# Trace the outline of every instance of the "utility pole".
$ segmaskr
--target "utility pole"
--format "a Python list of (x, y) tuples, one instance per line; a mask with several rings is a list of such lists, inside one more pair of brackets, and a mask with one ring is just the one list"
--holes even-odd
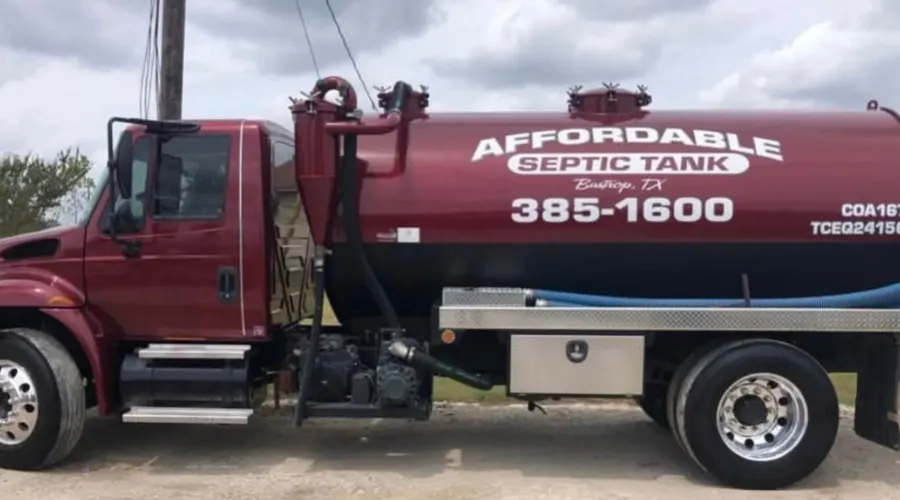
[(186, 14), (186, 0), (162, 0), (162, 31), (160, 79), (160, 93), (157, 113), (158, 119), (167, 120), (180, 120), (182, 116), (182, 104)]

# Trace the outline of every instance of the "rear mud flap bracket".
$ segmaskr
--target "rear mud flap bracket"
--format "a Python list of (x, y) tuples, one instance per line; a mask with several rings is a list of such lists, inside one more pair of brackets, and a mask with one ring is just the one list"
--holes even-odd
[(864, 337), (858, 371), (854, 425), (854, 431), (859, 436), (880, 445), (900, 451), (900, 393), (900, 334), (887, 334), (885, 335), (869, 335)]

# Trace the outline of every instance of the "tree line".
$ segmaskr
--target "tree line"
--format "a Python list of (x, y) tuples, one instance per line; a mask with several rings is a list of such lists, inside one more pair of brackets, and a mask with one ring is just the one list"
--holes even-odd
[(89, 202), (96, 183), (90, 174), (92, 161), (77, 149), (69, 148), (49, 158), (33, 154), (0, 154), (0, 238), (39, 230), (64, 224), (74, 223)]

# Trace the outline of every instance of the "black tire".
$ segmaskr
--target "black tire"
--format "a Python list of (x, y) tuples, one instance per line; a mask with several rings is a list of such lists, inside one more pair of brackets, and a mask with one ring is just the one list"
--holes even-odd
[(667, 400), (668, 384), (658, 383), (646, 385), (643, 396), (635, 396), (634, 400), (651, 420), (661, 428), (666, 430), (670, 429), (666, 408)]
[(681, 432), (676, 409), (676, 405), (682, 385), (690, 370), (707, 354), (719, 345), (718, 343), (710, 343), (696, 349), (680, 363), (678, 367), (674, 373), (667, 390), (666, 401), (666, 412), (667, 420), (676, 442), (683, 451), (687, 452)]
[(66, 350), (55, 338), (41, 331), (23, 328), (0, 330), (0, 360), (8, 360), (22, 367), (34, 383), (34, 389), (37, 394), (37, 417), (31, 434), (23, 442), (16, 444), (0, 444), (0, 468), (16, 470), (36, 470), (51, 466), (65, 459), (75, 447), (82, 434), (85, 417), (85, 393), (80, 372), (75, 362)]
[[(764, 490), (783, 488), (804, 479), (822, 464), (834, 444), (839, 424), (839, 407), (835, 389), (825, 370), (812, 356), (790, 344), (765, 339), (731, 343), (715, 349), (704, 356), (690, 371), (683, 382), (677, 402), (678, 423), (687, 451), (699, 466), (726, 485), (743, 489)], [(742, 457), (728, 447), (719, 433), (717, 413), (719, 402), (730, 386), (741, 378), (758, 373), (770, 373), (784, 378), (795, 386), (806, 403), (808, 424), (797, 444), (783, 456), (767, 461), (755, 461)]]

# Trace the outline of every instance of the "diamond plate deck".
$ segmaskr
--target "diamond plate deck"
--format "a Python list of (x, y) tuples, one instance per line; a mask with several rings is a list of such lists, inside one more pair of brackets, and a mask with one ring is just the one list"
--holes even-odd
[(764, 308), (601, 308), (597, 307), (541, 308), (518, 306), (444, 305), (439, 309), (439, 327), (443, 329), (539, 331), (559, 330), (570, 331), (750, 331), (773, 332), (778, 331), (900, 333), (900, 310), (848, 309), (786, 309)]
[(444, 288), (442, 292), (442, 304), (448, 306), (525, 306), (531, 291), (523, 288), (501, 288), (479, 287), (477, 288)]

